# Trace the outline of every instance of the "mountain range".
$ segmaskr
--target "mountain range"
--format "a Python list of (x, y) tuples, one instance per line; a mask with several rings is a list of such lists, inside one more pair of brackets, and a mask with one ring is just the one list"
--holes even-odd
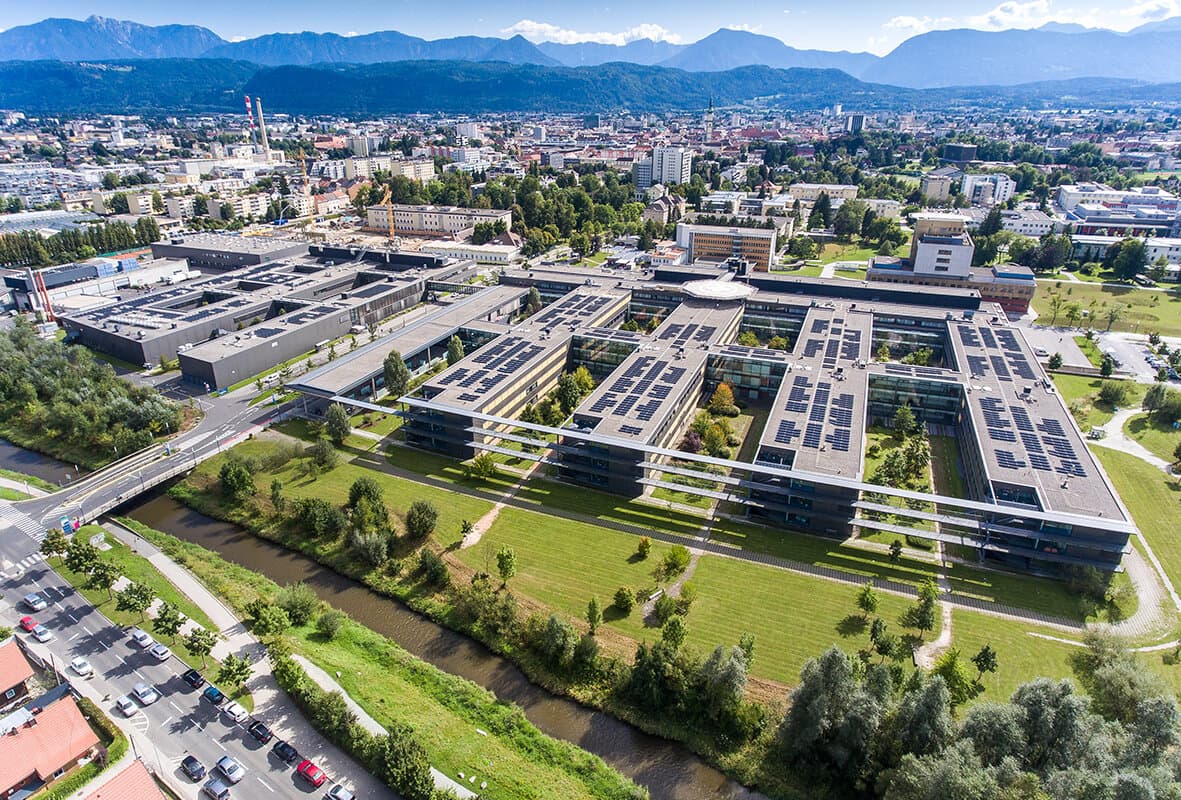
[(642, 39), (622, 45), (534, 43), (518, 35), (508, 38), (465, 36), (430, 41), (391, 30), (356, 36), (325, 33), (270, 34), (232, 43), (203, 27), (184, 25), (151, 26), (94, 16), (82, 21), (56, 18), (0, 31), (0, 61), (82, 61), (175, 58), (246, 61), (265, 66), (295, 66), (361, 64), (410, 61), (502, 62), (517, 65), (589, 67), (618, 62), (677, 69), (692, 72), (717, 72), (755, 65), (784, 69), (838, 69), (863, 81), (915, 88), (955, 86), (1000, 86), (1088, 77), (1111, 77), (1154, 83), (1181, 82), (1181, 16), (1146, 24), (1125, 33), (1054, 22), (1033, 30), (984, 31), (968, 29), (930, 31), (908, 39), (884, 57), (862, 52), (795, 49), (772, 37), (725, 28), (689, 45)]

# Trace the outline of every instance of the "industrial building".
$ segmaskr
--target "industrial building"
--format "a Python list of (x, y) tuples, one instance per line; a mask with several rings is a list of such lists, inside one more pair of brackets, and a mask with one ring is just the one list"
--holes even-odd
[[(213, 389), (239, 382), (278, 364), (329, 344), (332, 340), (374, 324), (423, 301), (433, 287), (452, 289), (476, 273), (475, 263), (413, 253), (356, 251), (339, 248), (301, 246), (305, 255), (233, 270), (119, 302), (105, 307), (60, 314), (59, 319), (69, 339), (134, 364), (151, 365), (178, 357), (183, 379)], [(240, 254), (244, 248), (228, 247), (229, 256)]]
[(223, 272), (285, 258), (297, 258), (308, 254), (308, 247), (306, 243), (256, 236), (251, 237), (228, 234), (206, 233), (194, 233), (151, 245), (153, 258), (185, 259), (189, 264), (191, 269), (203, 272)]
[[(465, 459), (485, 450), (543, 463), (551, 477), (633, 497), (662, 486), (734, 504), (766, 524), (843, 537), (862, 531), (939, 540), (1012, 568), (1050, 574), (1074, 564), (1116, 571), (1135, 527), (1064, 405), (1017, 328), (1010, 326), (1001, 310), (970, 289), (825, 281), (754, 273), (743, 277), (703, 267), (670, 267), (642, 280), (599, 280), (543, 270), (507, 270), (500, 285), (464, 301), (480, 319), (465, 323), (462, 309), (417, 339), (441, 342), (450, 333), (466, 330), (475, 350), (401, 399), (405, 443)], [(866, 430), (873, 424), (888, 424), (904, 403), (931, 429), (955, 438), (967, 496), (949, 497), (870, 484), (865, 473)], [(722, 381), (731, 386), (738, 401), (766, 409), (766, 425), (747, 434), (758, 439), (749, 462), (678, 450), (691, 420)], [(376, 390), (373, 378), (392, 342), (377, 341), (363, 358), (368, 366), (330, 364), (306, 380), (308, 394), (381, 410), (356, 397)], [(599, 383), (560, 429), (520, 421), (521, 411), (553, 389), (562, 373), (586, 365)], [(521, 297), (505, 293), (535, 286), (549, 305), (521, 322), (487, 320), (490, 309), (509, 310)], [(789, 339), (787, 351), (736, 345), (741, 331)], [(900, 358), (919, 349), (930, 350), (929, 366), (902, 364)], [(619, 329), (625, 319), (657, 323), (649, 334)], [(884, 344), (892, 355), (889, 362), (871, 361)]]

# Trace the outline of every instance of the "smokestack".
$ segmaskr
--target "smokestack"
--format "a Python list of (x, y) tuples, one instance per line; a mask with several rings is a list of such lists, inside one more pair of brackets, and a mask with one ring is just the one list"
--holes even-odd
[(261, 98), (256, 97), (255, 100), (257, 112), (258, 124), (261, 145), (268, 164), (270, 160), (268, 139), (263, 113)]
[(255, 125), (254, 121), (251, 100), (247, 94), (245, 97), (245, 105), (247, 112), (251, 137), (251, 143), (256, 145)]

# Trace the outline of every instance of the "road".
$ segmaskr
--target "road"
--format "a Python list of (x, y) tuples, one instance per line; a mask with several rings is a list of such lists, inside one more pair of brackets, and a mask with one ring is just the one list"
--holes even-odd
[[(273, 694), (246, 723), (236, 724), (201, 698), (201, 692), (188, 686), (179, 676), (188, 667), (175, 657), (160, 663), (129, 640), (127, 633), (109, 621), (42, 561), (17, 576), (3, 580), (0, 610), (4, 623), (13, 625), (29, 611), (16, 605), (25, 594), (39, 590), (51, 605), (33, 616), (56, 633), (54, 639), (43, 645), (18, 631), (32, 651), (46, 660), (51, 654), (59, 669), (76, 685), (86, 682), (103, 701), (99, 704), (110, 717), (144, 735), (135, 737), (139, 754), (146, 762), (158, 764), (166, 781), (186, 798), (198, 798), (201, 782), (193, 783), (178, 768), (183, 757), (192, 754), (211, 770), (217, 759), (228, 754), (248, 770), (243, 780), (231, 790), (234, 797), (257, 798), (319, 798), (332, 784), (316, 790), (295, 775), (294, 765), (285, 764), (270, 752), (278, 738), (289, 739), (299, 752), (330, 772), (331, 777), (359, 790), (359, 798), (388, 798), (394, 795), (315, 733), (303, 721), (285, 695)], [(115, 706), (116, 699), (130, 692), (135, 683), (143, 681), (155, 687), (162, 697), (147, 707), (137, 704), (138, 710), (128, 720)], [(245, 728), (256, 717), (276, 730), (276, 739), (265, 745), (256, 742)], [(96, 673), (90, 680), (74, 676), (66, 666), (76, 655), (88, 658)], [(331, 775), (334, 764), (341, 774)]]

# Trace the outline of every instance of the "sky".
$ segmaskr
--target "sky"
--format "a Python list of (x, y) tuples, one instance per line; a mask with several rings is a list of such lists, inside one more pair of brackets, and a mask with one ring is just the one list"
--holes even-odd
[(203, 25), (230, 41), (275, 32), (313, 31), (352, 34), (392, 29), (429, 39), (471, 34), (503, 37), (519, 33), (532, 41), (625, 43), (642, 37), (689, 44), (722, 27), (743, 29), (775, 37), (797, 48), (862, 51), (884, 54), (909, 37), (929, 30), (963, 27), (991, 30), (1038, 27), (1049, 22), (1072, 23), (1121, 31), (1181, 14), (1181, 0), (922, 0), (750, 0), (734, 5), (713, 0), (648, 0), (642, 4), (617, 0), (517, 0), (507, 3), (485, 0), (449, 0), (441, 6), (409, 0), (352, 0), (346, 3), (326, 3), (321, 0), (254, 1), (216, 0), (179, 4), (147, 0), (43, 0), (37, 3), (0, 1), (0, 30), (54, 16), (80, 19), (95, 14), (154, 25), (176, 23)]

